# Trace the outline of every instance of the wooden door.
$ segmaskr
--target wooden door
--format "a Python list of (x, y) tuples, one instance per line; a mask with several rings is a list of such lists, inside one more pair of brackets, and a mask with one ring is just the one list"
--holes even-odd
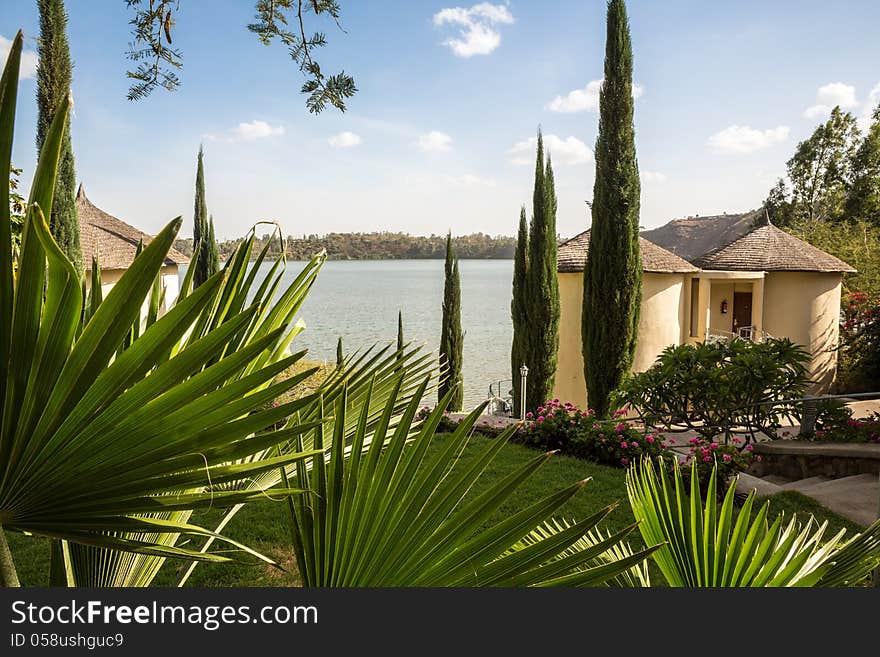
[(740, 328), (752, 325), (752, 292), (735, 292), (733, 306), (733, 329), (735, 333), (739, 333)]

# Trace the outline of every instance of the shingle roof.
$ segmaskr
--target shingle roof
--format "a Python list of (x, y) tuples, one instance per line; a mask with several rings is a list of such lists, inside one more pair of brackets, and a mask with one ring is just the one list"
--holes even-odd
[[(76, 198), (76, 205), (80, 227), (81, 242), (85, 271), (91, 271), (92, 256), (97, 254), (101, 269), (126, 269), (131, 265), (134, 259), (138, 242), (142, 239), (145, 245), (152, 240), (151, 236), (110, 215), (97, 207), (89, 201), (81, 183)], [(172, 247), (165, 260), (165, 265), (183, 264), (190, 261), (187, 257)]]
[(798, 271), (840, 273), (852, 273), (857, 271), (845, 262), (774, 226), (765, 215), (762, 225), (729, 244), (717, 248), (692, 261), (703, 269), (716, 270), (755, 271)]
[(750, 212), (707, 216), (698, 216), (674, 219), (662, 226), (642, 233), (645, 238), (691, 262), (720, 246), (729, 244), (750, 232), (755, 226), (763, 220), (763, 210), (755, 210)]
[[(697, 272), (698, 268), (667, 250), (658, 246), (644, 238), (640, 237), (639, 242), (643, 270), (647, 272), (666, 273), (684, 273)], [(588, 230), (560, 244), (558, 249), (557, 270), (562, 273), (573, 272), (583, 272), (589, 247), (590, 231)]]

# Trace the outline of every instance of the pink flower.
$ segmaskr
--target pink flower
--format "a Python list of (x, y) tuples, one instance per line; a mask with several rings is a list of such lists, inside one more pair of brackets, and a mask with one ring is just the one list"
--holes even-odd
[(688, 442), (691, 444), (697, 444), (701, 441), (698, 438), (694, 437), (695, 438), (691, 438)]
[(626, 442), (621, 442), (620, 444), (621, 448), (625, 449), (628, 448), (628, 443)]
[(753, 446), (750, 444), (749, 444), (745, 446), (745, 451), (751, 452), (752, 450), (753, 452)]
[(625, 457), (624, 457), (620, 459), (620, 463), (625, 466), (626, 466), (629, 464), (629, 460)]
[(763, 456), (759, 455), (755, 457), (757, 462), (761, 462), (762, 461), (762, 457)]
[(712, 461), (711, 457), (707, 456), (704, 456), (703, 459), (704, 462), (710, 462)]
[(632, 448), (633, 447), (638, 447), (638, 444), (636, 440), (632, 440), (630, 444)]
[(537, 422), (543, 422), (545, 418), (544, 417), (543, 415), (539, 415), (537, 418)]
[(533, 417), (533, 413), (531, 412), (527, 412), (525, 417), (526, 419), (530, 419)]
[(547, 414), (547, 418), (553, 418), (554, 416), (554, 412), (551, 412)]
[(536, 427), (536, 423), (535, 422), (531, 422), (529, 425), (530, 428), (534, 429)]
[(576, 423), (576, 421), (572, 419), (571, 421), (570, 419), (570, 424), (573, 425), (577, 424)]
[(732, 456), (728, 454), (724, 454), (723, 456), (723, 460), (726, 462), (732, 461), (731, 460)]
[(655, 439), (654, 436), (650, 435), (649, 434), (646, 438), (647, 442), (650, 443), (654, 443)]
[(718, 447), (718, 443), (717, 442), (713, 442), (710, 444), (710, 448), (712, 449), (716, 449)]
[(617, 417), (623, 416), (627, 414), (627, 411), (624, 409), (617, 409), (619, 410), (615, 411), (614, 416)]
[(559, 399), (554, 397), (553, 402), (558, 404), (559, 403)]
[(620, 423), (616, 425), (615, 430), (619, 432), (625, 431), (628, 427), (625, 423)]

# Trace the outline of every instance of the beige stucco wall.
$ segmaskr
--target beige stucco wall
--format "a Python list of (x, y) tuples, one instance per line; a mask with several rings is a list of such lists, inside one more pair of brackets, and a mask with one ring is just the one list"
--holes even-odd
[[(161, 283), (166, 288), (164, 305), (160, 310), (160, 314), (169, 308), (177, 297), (179, 293), (179, 276), (178, 265), (165, 265), (160, 269)], [(126, 271), (125, 269), (101, 269), (101, 280), (102, 296), (105, 297)], [(88, 271), (85, 276), (86, 288), (88, 291), (91, 286), (91, 277)], [(142, 316), (146, 316), (148, 304), (148, 296), (142, 312)]]
[[(637, 371), (648, 369), (662, 350), (670, 344), (680, 344), (685, 326), (686, 313), (684, 287), (685, 276), (680, 274), (645, 273), (643, 277), (642, 302), (638, 341), (633, 367)], [(584, 382), (581, 331), (581, 313), (583, 286), (581, 273), (559, 273), (558, 277), (560, 298), (560, 318), (558, 364), (554, 392), (554, 397), (581, 405), (586, 403), (586, 387)]]
[(811, 392), (826, 392), (832, 387), (835, 377), (837, 361), (836, 347), (838, 342), (842, 275), (810, 272), (769, 272), (765, 279), (764, 302), (764, 331), (775, 337), (786, 337), (808, 349), (813, 355), (811, 366), (811, 378), (816, 382)]

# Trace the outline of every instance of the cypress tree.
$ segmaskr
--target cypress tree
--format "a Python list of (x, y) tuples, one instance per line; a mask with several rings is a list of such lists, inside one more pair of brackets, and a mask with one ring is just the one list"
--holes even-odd
[(337, 368), (341, 368), (344, 362), (343, 349), (343, 340), (341, 336), (338, 339), (336, 353), (336, 362)]
[(403, 333), (402, 310), (399, 310), (398, 317), (397, 349), (396, 361), (398, 361), (398, 369), (403, 360), (404, 337)]
[(440, 367), (446, 367), (445, 377), (441, 380), (438, 390), (438, 395), (441, 400), (449, 390), (455, 388), (448, 409), (454, 412), (461, 409), (463, 400), (462, 379), (462, 358), (463, 336), (461, 325), (461, 310), (459, 268), (458, 260), (454, 255), (450, 231), (447, 238), (446, 249), (445, 274), (440, 349)]
[[(48, 130), (60, 104), (70, 93), (72, 73), (72, 64), (66, 32), (67, 14), (62, 0), (38, 0), (40, 35), (38, 46), (39, 61), (37, 69), (37, 150), (41, 150)], [(78, 218), (75, 203), (76, 178), (70, 131), (70, 120), (68, 116), (63, 136), (50, 216), (48, 220), (53, 237), (78, 271), (82, 271), (83, 265)]]
[(607, 7), (607, 30), (604, 81), (600, 94), (599, 130), (595, 150), (596, 171), (593, 195), (590, 243), (584, 274), (584, 293), (582, 309), (582, 327), (584, 370), (589, 405), (601, 416), (608, 416), (610, 397), (630, 368), (635, 351), (641, 299), (641, 266), (639, 246), (640, 181), (636, 156), (633, 117), (631, 39), (624, 0), (610, 0)]
[(197, 162), (197, 172), (195, 188), (193, 238), (199, 250), (196, 267), (193, 277), (193, 288), (198, 287), (219, 270), (219, 256), (213, 232), (213, 220), (209, 221), (206, 201), (203, 156), (203, 149), (200, 145)]
[(526, 358), (526, 333), (528, 329), (528, 309), (526, 283), (528, 267), (529, 234), (525, 206), (521, 206), (519, 227), (515, 253), (511, 313), (513, 328), (513, 338), (511, 350), (511, 368), (513, 388), (513, 408), (515, 417), (520, 413), (521, 405), (521, 385), (520, 368)]
[(560, 310), (557, 273), (556, 204), (555, 183), (549, 153), (545, 166), (543, 160), (543, 143), (539, 132), (535, 180), (534, 208), (529, 239), (528, 271), (527, 278), (528, 304), (527, 339), (528, 343), (526, 363), (529, 368), (527, 384), (526, 404), (528, 409), (535, 409), (552, 396), (557, 364), (558, 336)]

